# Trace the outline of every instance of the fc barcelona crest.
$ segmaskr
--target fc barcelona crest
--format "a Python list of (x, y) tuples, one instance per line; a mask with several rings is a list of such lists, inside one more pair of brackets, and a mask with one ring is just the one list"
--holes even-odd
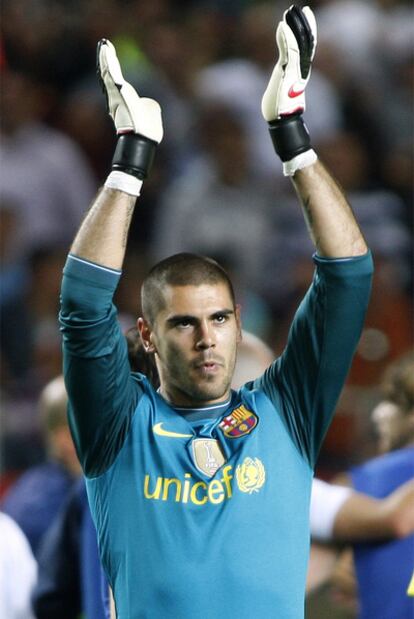
[(243, 405), (232, 411), (232, 413), (224, 418), (219, 425), (219, 428), (223, 431), (224, 435), (230, 438), (238, 438), (248, 434), (255, 428), (258, 422), (257, 416)]

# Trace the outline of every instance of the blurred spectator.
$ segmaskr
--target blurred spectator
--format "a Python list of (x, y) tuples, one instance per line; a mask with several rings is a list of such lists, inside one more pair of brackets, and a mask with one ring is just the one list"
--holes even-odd
[[(379, 450), (385, 453), (361, 465), (352, 468), (349, 473), (349, 481), (355, 489), (377, 498), (383, 498), (407, 481), (414, 478), (414, 353), (410, 353), (394, 362), (386, 371), (382, 385), (383, 399), (373, 411), (372, 420), (377, 429), (379, 437)], [(383, 545), (373, 544), (359, 544), (354, 546), (354, 557), (357, 581), (360, 619), (370, 619), (375, 616), (384, 619), (411, 619), (414, 612), (414, 599), (406, 594), (412, 576), (414, 549), (414, 534), (409, 536)], [(337, 581), (341, 587), (343, 581)]]
[(94, 175), (98, 181), (102, 182), (108, 172), (114, 146), (114, 139), (112, 127), (108, 121), (108, 116), (99, 86), (94, 73), (86, 78), (76, 83), (61, 101), (58, 114), (56, 114), (53, 123), (55, 128), (71, 138), (82, 150)]
[(14, 520), (0, 511), (0, 616), (4, 619), (32, 619), (34, 616), (31, 609), (31, 594), (36, 582), (37, 574), (37, 565), (27, 540), (24, 534)]
[(39, 404), (39, 411), (47, 448), (47, 461), (43, 464), (30, 468), (22, 474), (6, 494), (2, 502), (2, 510), (13, 518), (26, 534), (35, 556), (42, 538), (53, 520), (70, 488), (80, 473), (80, 468), (66, 418), (67, 398), (62, 376), (59, 376), (47, 385), (42, 392)]
[[(31, 356), (26, 352), (31, 348), (30, 327), (29, 317), (26, 306), (26, 298), (30, 280), (30, 274), (26, 262), (21, 258), (14, 259), (14, 240), (20, 224), (15, 205), (6, 201), (0, 200), (0, 343), (0, 350), (2, 359), (1, 368), (0, 384), (10, 386), (13, 382), (23, 380), (28, 373), (31, 363)], [(25, 333), (25, 337), (21, 337), (22, 333)]]
[[(74, 80), (94, 67), (94, 58), (88, 55), (85, 31), (87, 24), (84, 19), (87, 12), (83, 6), (91, 3), (84, 3), (79, 0), (4, 0), (2, 4), (2, 15), (3, 19), (2, 30), (5, 52), (9, 65), (21, 72), (28, 74), (45, 83), (52, 84), (61, 91), (70, 88)], [(101, 0), (102, 6), (106, 0)]]
[(82, 478), (71, 490), (61, 509), (43, 539), (38, 554), (39, 569), (37, 583), (33, 593), (33, 606), (37, 619), (77, 619), (81, 616), (91, 619), (105, 619), (106, 613), (104, 594), (102, 587), (109, 588), (103, 574), (98, 552), (96, 531), (91, 516), (87, 500), (86, 488)]
[[(61, 341), (57, 320), (61, 274), (66, 258), (66, 250), (60, 245), (49, 244), (41, 247), (32, 253), (29, 263), (31, 278), (26, 304), (30, 317), (30, 328), (32, 347), (28, 352), (31, 356), (32, 364), (31, 371), (27, 378), (26, 382), (31, 384), (36, 392), (60, 373), (62, 368)], [(43, 282), (40, 287), (37, 282)]]
[(170, 174), (177, 175), (187, 166), (194, 152), (195, 146), (195, 140), (196, 108), (194, 99), (193, 88), (194, 59), (188, 32), (184, 24), (172, 21), (155, 24), (149, 32), (143, 33), (143, 48), (151, 67), (151, 71), (145, 83), (138, 73), (133, 85), (138, 86), (138, 93), (141, 89), (154, 98), (160, 103), (163, 110), (163, 120), (164, 130), (169, 133), (169, 140), (161, 147), (166, 153), (166, 161)]
[[(390, 60), (386, 78), (383, 83), (383, 92), (376, 102), (375, 114), (381, 114), (381, 129), (384, 141), (384, 147), (380, 153), (380, 171), (385, 181), (404, 201), (406, 208), (405, 218), (408, 229), (412, 230), (413, 220), (413, 172), (414, 168), (413, 153), (414, 120), (413, 111), (414, 71), (414, 44), (410, 50), (403, 52)], [(408, 24), (412, 27), (414, 23), (414, 13), (408, 20)], [(411, 35), (414, 42), (414, 27)], [(387, 96), (390, 92), (394, 93), (392, 97)], [(385, 106), (383, 101), (388, 100)]]
[(366, 142), (376, 174), (380, 176), (406, 200), (407, 218), (411, 218), (412, 194), (412, 143), (414, 127), (412, 109), (413, 104), (414, 8), (413, 3), (406, 0), (318, 0), (316, 13), (319, 33), (319, 46), (316, 63), (336, 87), (341, 98), (347, 127), (357, 131)]
[(153, 241), (153, 259), (161, 259), (172, 253), (186, 251), (209, 255), (222, 260), (236, 275), (236, 281), (241, 291), (246, 290), (248, 281), (250, 292), (259, 295), (264, 262), (264, 250), (277, 244), (277, 231), (273, 226), (274, 186), (256, 178), (251, 169), (248, 146), (242, 125), (231, 109), (218, 103), (205, 106), (201, 117), (199, 130), (205, 147), (205, 154), (196, 159), (184, 174), (168, 188), (161, 202), (159, 213), (155, 223), (155, 235)]
[[(6, 488), (21, 471), (44, 461), (43, 428), (37, 412), (37, 404), (40, 392), (46, 384), (62, 371), (61, 340), (57, 322), (57, 307), (59, 300), (61, 274), (66, 255), (65, 251), (60, 247), (51, 246), (35, 252), (22, 268), (10, 267), (5, 263), (0, 264), (0, 284), (2, 292), (8, 292), (1, 297), (0, 309), (1, 313), (0, 327), (1, 361), (0, 387), (2, 400), (1, 413), (1, 450), (2, 486), (0, 494), (4, 493)], [(14, 286), (20, 278), (25, 278), (24, 291)], [(9, 268), (14, 270), (14, 276), (9, 277)]]
[(43, 121), (49, 104), (47, 89), (27, 76), (6, 69), (2, 76), (2, 103), (0, 157), (1, 172), (0, 183), (0, 199), (15, 207), (19, 223), (14, 231), (13, 254), (15, 258), (24, 258), (44, 244), (49, 245), (52, 239), (55, 244), (61, 243), (66, 249), (84, 211), (84, 205), (89, 203), (94, 194), (94, 182), (85, 159), (78, 146), (66, 136), (47, 126)]
[(382, 393), (383, 399), (373, 411), (372, 417), (378, 439), (378, 450), (381, 454), (399, 449), (414, 442), (414, 353), (412, 352), (395, 361), (387, 370), (382, 381)]
[[(44, 122), (53, 98), (50, 89), (29, 77), (6, 68), (2, 73), (1, 98), (2, 102), (0, 153), (0, 214), (2, 248), (0, 270), (1, 300), (1, 350), (4, 362), (2, 385), (7, 391), (23, 389), (24, 381), (31, 381), (31, 368), (35, 360), (33, 355), (37, 326), (29, 308), (31, 291), (47, 303), (46, 295), (58, 293), (59, 288), (47, 290), (50, 278), (40, 279), (36, 275), (47, 275), (32, 272), (30, 261), (35, 252), (41, 252), (52, 245), (67, 252), (68, 246), (84, 210), (84, 204), (88, 204), (94, 192), (93, 180), (87, 164), (78, 146), (65, 135), (50, 128)], [(43, 385), (52, 376), (46, 376), (39, 386)], [(56, 310), (54, 309), (54, 322), (56, 326)]]
[(318, 7), (316, 14), (318, 26), (318, 43), (322, 46), (326, 44), (335, 49), (341, 61), (341, 68), (346, 71), (348, 77), (353, 76), (358, 80), (367, 80), (374, 84), (381, 70), (378, 66), (377, 58), (374, 52), (379, 41), (382, 30), (382, 14), (379, 4), (374, 0), (329, 0), (316, 3)]

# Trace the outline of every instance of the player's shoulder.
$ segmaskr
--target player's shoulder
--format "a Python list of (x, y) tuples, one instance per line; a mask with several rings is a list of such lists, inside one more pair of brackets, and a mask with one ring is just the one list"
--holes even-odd
[(324, 257), (319, 256), (316, 254), (313, 255), (313, 260), (317, 268), (318, 273), (326, 277), (343, 278), (353, 278), (370, 277), (374, 270), (373, 258), (370, 249), (364, 255), (340, 258)]
[(350, 471), (354, 486), (358, 490), (377, 489), (374, 491), (390, 491), (400, 483), (402, 483), (412, 477), (413, 464), (414, 460), (414, 447), (407, 447), (375, 457), (360, 465), (355, 466)]
[(266, 387), (268, 380), (267, 376), (268, 372), (267, 370), (263, 375), (252, 381), (247, 382), (243, 385), (240, 388), (237, 392), (237, 398), (241, 403), (260, 410), (264, 411), (269, 405), (273, 412), (273, 405), (269, 400), (267, 393)]

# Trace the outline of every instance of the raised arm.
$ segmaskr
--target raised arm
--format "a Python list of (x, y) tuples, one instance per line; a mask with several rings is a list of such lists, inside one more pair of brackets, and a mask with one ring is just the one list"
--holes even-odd
[(354, 491), (344, 503), (338, 511), (335, 518), (332, 533), (332, 540), (343, 542), (352, 542), (384, 539), (403, 538), (413, 533), (414, 527), (414, 480), (410, 480), (400, 486), (385, 498), (379, 499)]
[(136, 200), (150, 167), (156, 147), (163, 135), (160, 107), (155, 101), (139, 97), (135, 90), (123, 78), (114, 47), (108, 40), (101, 40), (98, 46), (98, 67), (110, 114), (114, 122), (118, 137), (112, 164), (112, 170), (86, 216), (72, 245), (62, 278), (60, 322), (63, 339), (63, 361), (65, 381), (69, 397), (69, 422), (79, 458), (86, 475), (93, 476), (101, 473), (110, 466), (123, 444), (137, 403), (143, 392), (142, 386), (131, 377), (126, 344), (117, 316), (117, 310), (113, 303), (113, 296), (118, 283), (125, 252), (127, 236)]
[[(386, 497), (379, 499), (357, 491), (349, 486), (327, 483), (315, 477), (312, 488), (310, 515), (311, 534), (316, 540), (326, 542), (349, 543), (364, 542), (405, 537), (414, 531), (414, 479), (404, 483)], [(351, 480), (344, 478), (347, 483)]]
[(316, 267), (312, 284), (296, 312), (283, 353), (255, 384), (264, 390), (283, 420), (294, 442), (312, 468), (315, 464), (321, 444), (333, 415), (359, 340), (369, 299), (373, 268), (371, 256), (350, 207), (336, 182), (320, 162), (311, 145), (310, 137), (302, 117), (305, 106), (305, 90), (310, 77), (317, 39), (317, 32), (315, 18), (310, 8), (291, 6), (285, 13), (276, 30), (276, 41), (280, 54), (262, 99), (262, 113), (268, 124), (271, 138), (277, 154), (282, 161), (284, 174), (290, 177), (301, 201), (306, 222), (317, 251), (314, 260)]
[(88, 261), (113, 269), (120, 270), (125, 254), (127, 236), (136, 201), (153, 159), (156, 147), (163, 137), (163, 132), (160, 107), (155, 100), (140, 97), (131, 85), (124, 80), (114, 46), (108, 41), (104, 39), (98, 43), (98, 68), (103, 89), (107, 99), (108, 110), (115, 124), (118, 140), (112, 163), (112, 171), (85, 218), (71, 247), (71, 254)]
[(302, 117), (305, 107), (305, 89), (310, 77), (317, 40), (317, 32), (315, 18), (309, 6), (302, 9), (292, 5), (285, 13), (276, 31), (276, 39), (279, 52), (279, 57), (262, 100), (262, 113), (269, 126), (271, 137), (276, 151), (283, 163), (284, 174), (291, 177), (297, 193), (300, 199), (309, 231), (319, 256), (331, 258), (339, 258), (363, 255), (367, 252), (366, 244), (348, 202), (335, 180), (319, 161), (311, 145), (310, 138)]

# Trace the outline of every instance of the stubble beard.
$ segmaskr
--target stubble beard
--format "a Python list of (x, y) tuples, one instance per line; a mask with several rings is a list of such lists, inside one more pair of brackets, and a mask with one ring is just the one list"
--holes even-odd
[(232, 359), (222, 367), (219, 376), (215, 375), (207, 375), (198, 379), (194, 377), (194, 370), (189, 369), (187, 363), (184, 367), (176, 358), (171, 364), (169, 370), (169, 388), (183, 395), (186, 400), (202, 405), (207, 402), (224, 398), (230, 390), (231, 383), (235, 365), (235, 353)]
[(188, 386), (187, 393), (194, 401), (201, 403), (208, 401), (221, 399), (226, 395), (229, 390), (231, 379), (229, 379), (227, 375), (219, 381), (214, 377), (207, 377), (201, 384), (197, 384), (191, 381)]

